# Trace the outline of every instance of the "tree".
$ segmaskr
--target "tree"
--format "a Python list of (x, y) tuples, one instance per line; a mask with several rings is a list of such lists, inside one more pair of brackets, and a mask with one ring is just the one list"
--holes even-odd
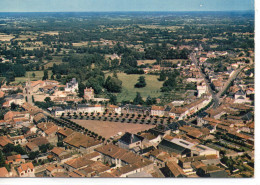
[(50, 97), (47, 97), (43, 100), (47, 103), (50, 103), (51, 102), (51, 98)]
[(138, 92), (137, 91), (136, 96), (133, 101), (133, 104), (138, 105), (138, 104), (142, 105), (144, 102), (142, 98), (140, 93)]
[(36, 74), (35, 76), (35, 73), (32, 73), (32, 77), (35, 78)]
[(117, 97), (115, 95), (111, 94), (109, 96), (110, 101), (109, 99), (109, 101), (111, 104), (116, 105), (117, 103)]
[(114, 69), (113, 74), (114, 79), (115, 78), (118, 78), (117, 73)]
[(44, 70), (44, 75), (42, 79), (43, 80), (47, 80), (48, 78), (48, 71), (46, 70)]
[(2, 151), (0, 151), (0, 167), (4, 167), (5, 165), (5, 157), (3, 155)]
[(145, 76), (144, 78), (144, 76), (140, 76), (138, 79), (138, 81), (135, 85), (135, 88), (142, 88), (146, 86)]
[(165, 72), (163, 70), (160, 74), (159, 79), (158, 77), (158, 81), (165, 81), (167, 76)]
[(16, 110), (18, 106), (19, 105), (14, 104), (16, 103), (11, 103), (11, 110)]
[(122, 81), (116, 78), (109, 76), (108, 76), (105, 82), (105, 85), (104, 85), (106, 89), (110, 92), (118, 93), (121, 92), (122, 88)]
[(79, 83), (78, 88), (78, 95), (79, 97), (83, 97), (84, 95), (84, 90), (86, 87), (83, 83)]

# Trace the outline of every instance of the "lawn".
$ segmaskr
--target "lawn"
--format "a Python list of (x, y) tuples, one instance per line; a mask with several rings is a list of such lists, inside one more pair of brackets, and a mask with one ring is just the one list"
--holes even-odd
[[(152, 97), (159, 97), (161, 94), (160, 89), (162, 86), (163, 82), (160, 82), (157, 80), (158, 76), (152, 75), (140, 75), (134, 74), (128, 75), (124, 73), (117, 73), (118, 77), (123, 83), (123, 87), (122, 92), (117, 95), (117, 99), (120, 103), (123, 100), (132, 100), (135, 98), (136, 94), (136, 92), (140, 92), (142, 97), (145, 98), (149, 96), (149, 95)], [(146, 87), (142, 88), (134, 88), (134, 86), (137, 82), (137, 80), (139, 77), (140, 76), (145, 76), (146, 84), (147, 84)], [(113, 76), (111, 74), (107, 73), (106, 76), (110, 75)]]
[[(27, 71), (25, 77), (16, 77), (14, 82), (11, 83), (22, 83), (27, 81), (28, 79), (28, 74), (29, 76), (31, 81), (38, 80), (42, 80), (42, 79), (44, 72), (45, 71)], [(52, 73), (49, 69), (48, 74), (49, 74), (49, 78), (51, 77)], [(32, 74), (35, 73), (35, 78), (32, 77)]]

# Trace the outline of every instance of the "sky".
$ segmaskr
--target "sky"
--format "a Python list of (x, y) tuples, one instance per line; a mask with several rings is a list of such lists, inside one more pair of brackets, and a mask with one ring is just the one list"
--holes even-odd
[(119, 11), (224, 11), (247, 10), (254, 10), (254, 0), (0, 0), (0, 12), (88, 12)]

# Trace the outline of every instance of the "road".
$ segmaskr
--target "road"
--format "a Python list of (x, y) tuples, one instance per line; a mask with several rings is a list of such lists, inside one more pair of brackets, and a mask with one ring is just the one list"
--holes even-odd
[(216, 96), (218, 97), (216, 98), (220, 98), (222, 93), (226, 90), (227, 90), (227, 89), (232, 81), (235, 80), (235, 79), (241, 71), (241, 70), (245, 68), (243, 67), (241, 67), (235, 71), (225, 84), (223, 88), (222, 87), (221, 91), (218, 92)]
[[(223, 88), (217, 93), (218, 94), (214, 93), (209, 84), (211, 84), (210, 83), (203, 72), (202, 71), (195, 56), (195, 53), (191, 53), (190, 56), (191, 61), (193, 62), (200, 71), (201, 76), (203, 77), (206, 83), (210, 93), (212, 94), (213, 104), (212, 108), (217, 108), (220, 104), (220, 98), (222, 93), (228, 88), (230, 84), (238, 75), (246, 66), (240, 66), (240, 68), (235, 71), (225, 84)], [(254, 61), (250, 58), (248, 58), (250, 60), (250, 64)]]
[(191, 60), (196, 66), (200, 71), (201, 76), (203, 77), (206, 83), (207, 87), (209, 91), (212, 96), (213, 104), (213, 108), (217, 108), (219, 105), (219, 97), (215, 96), (217, 95), (215, 94), (210, 86), (210, 83), (203, 72), (202, 71), (195, 56), (195, 53), (191, 53), (190, 58)]

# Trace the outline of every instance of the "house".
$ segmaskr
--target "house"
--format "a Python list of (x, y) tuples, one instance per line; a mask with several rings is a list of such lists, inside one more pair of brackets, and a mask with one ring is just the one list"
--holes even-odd
[(78, 90), (78, 81), (77, 83), (76, 78), (72, 78), (72, 80), (70, 82), (66, 83), (65, 92), (76, 93)]
[(5, 96), (5, 104), (4, 102), (3, 107), (10, 107), (12, 103), (17, 104), (15, 105), (19, 105), (21, 106), (24, 102), (25, 104), (25, 99), (23, 95), (21, 94), (15, 94), (11, 95)]
[(64, 113), (65, 115), (65, 112), (63, 108), (59, 107), (53, 107), (51, 111), (51, 114), (55, 116), (56, 117), (61, 117)]
[(199, 99), (202, 95), (207, 93), (208, 89), (206, 84), (204, 81), (197, 84), (197, 90), (198, 94), (197, 96)]
[(188, 113), (188, 109), (187, 108), (179, 107), (174, 107), (170, 110), (169, 115), (170, 117), (174, 119), (181, 120), (182, 120), (186, 117)]
[(43, 122), (47, 122), (47, 118), (43, 113), (39, 113), (35, 115), (33, 119), (34, 123), (37, 124)]
[(137, 147), (139, 147), (141, 150), (142, 146), (142, 142), (144, 138), (135, 134), (134, 134), (127, 132), (118, 140), (118, 145), (120, 148), (129, 149), (127, 150)]
[(58, 161), (61, 162), (61, 161), (63, 162), (67, 160), (72, 156), (71, 153), (70, 153), (64, 149), (60, 147), (54, 147), (51, 151), (52, 156), (53, 154), (53, 159)]
[(67, 171), (65, 169), (60, 166), (59, 166), (56, 164), (57, 165), (51, 164), (46, 167), (45, 175), (48, 177), (53, 177), (53, 174), (56, 173), (61, 173)]
[(69, 160), (64, 163), (64, 167), (67, 171), (72, 172), (72, 171), (80, 169), (84, 167), (89, 166), (89, 165), (94, 163), (95, 162), (84, 157), (80, 157), (73, 159)]
[(18, 128), (20, 127), (21, 129), (22, 125), (24, 125), (28, 124), (32, 122), (32, 118), (29, 113), (25, 112), (9, 111), (4, 115), (4, 120), (8, 123), (12, 124), (13, 127), (18, 127)]
[(83, 134), (78, 132), (74, 132), (63, 140), (63, 143), (68, 146), (68, 148), (78, 151), (82, 153), (89, 153), (93, 152), (95, 148), (102, 146), (103, 144), (102, 142), (91, 137), (84, 135)]
[(19, 176), (20, 177), (35, 177), (34, 171), (34, 167), (32, 163), (30, 161), (29, 163), (21, 164), (17, 169)]
[(227, 178), (228, 176), (227, 172), (223, 169), (214, 165), (210, 165), (206, 166), (203, 166), (198, 169), (197, 174), (198, 176), (203, 177), (220, 178)]
[(173, 161), (177, 162), (179, 160), (175, 157), (177, 157), (177, 154), (173, 153), (169, 153), (161, 150), (155, 149), (151, 151), (150, 151), (147, 157), (149, 157), (149, 160), (153, 161), (156, 166), (160, 168), (165, 167), (165, 163), (169, 161)]
[(12, 173), (9, 173), (6, 168), (7, 167), (1, 167), (0, 170), (0, 175), (1, 179), (3, 177), (12, 177)]
[(192, 175), (190, 174), (195, 174), (198, 169), (198, 168), (209, 165), (216, 165), (220, 163), (220, 159), (215, 155), (210, 155), (206, 156), (197, 156), (184, 158), (180, 158), (178, 163), (179, 165), (183, 170), (187, 174)]
[(121, 107), (114, 105), (108, 105), (107, 107), (107, 111), (110, 113), (114, 113), (121, 114)]
[(62, 141), (63, 139), (67, 137), (73, 133), (75, 132), (72, 130), (72, 129), (64, 127), (65, 128), (61, 128), (57, 131), (58, 141)]
[(40, 134), (44, 137), (52, 144), (56, 144), (58, 142), (58, 138), (56, 134), (59, 129), (58, 126), (51, 122), (42, 122), (37, 125), (39, 131), (39, 135)]
[(152, 161), (150, 161), (125, 149), (121, 148), (118, 147), (112, 144), (109, 144), (95, 149), (95, 151), (96, 151), (101, 154), (101, 160), (103, 163), (107, 163), (110, 165), (115, 165), (116, 167), (120, 167), (128, 165), (132, 165), (136, 163), (145, 163), (147, 166), (146, 170), (147, 169), (154, 165), (151, 164), (153, 164)]
[(171, 162), (167, 162), (165, 167), (161, 169), (162, 173), (166, 176), (164, 177), (176, 177), (174, 178), (182, 177), (186, 177), (186, 174), (185, 173), (179, 165), (175, 162), (169, 161)]
[(94, 89), (91, 88), (93, 87), (87, 88), (87, 86), (85, 90), (84, 88), (84, 96), (83, 96), (85, 100), (93, 100), (94, 98)]
[(14, 144), (15, 145), (21, 145), (22, 146), (26, 145), (28, 141), (27, 140), (24, 136), (25, 135), (21, 135), (17, 136), (9, 137), (10, 139)]
[(148, 143), (147, 145), (152, 144), (153, 145), (157, 145), (161, 142), (162, 138), (162, 137), (161, 135), (157, 135), (157, 136), (149, 132), (147, 133), (141, 133), (140, 137), (141, 136), (143, 138), (144, 138), (142, 142), (143, 142), (143, 145), (146, 145), (146, 143)]
[(180, 130), (179, 129), (179, 128), (184, 126), (187, 125), (188, 125), (185, 121), (181, 120), (180, 120), (176, 122), (173, 122), (167, 125), (168, 127), (171, 131), (172, 132), (176, 134), (178, 134)]
[(13, 142), (6, 136), (0, 136), (0, 149), (4, 149), (2, 148), (8, 144), (13, 144)]
[(25, 90), (27, 91), (29, 90), (33, 93), (34, 93), (38, 92), (39, 88), (41, 88), (45, 86), (45, 84), (46, 86), (45, 81), (39, 80), (37, 81), (32, 81), (28, 82), (27, 80), (26, 85), (27, 88), (29, 88)]
[(151, 109), (151, 115), (153, 116), (157, 116), (161, 117), (164, 116), (165, 112), (165, 108), (162, 106), (152, 106)]
[(25, 159), (22, 159), (22, 158), (21, 154), (17, 154), (17, 155), (8, 156), (6, 162), (8, 164), (13, 164), (17, 165), (18, 164), (25, 163)]
[(95, 113), (100, 113), (104, 112), (104, 106), (98, 104), (94, 105), (84, 104), (78, 104), (76, 108), (77, 109), (77, 113), (86, 113), (86, 112), (90, 113), (94, 112)]
[(246, 92), (241, 89), (235, 93), (234, 98), (235, 99), (234, 103), (238, 103), (239, 104), (244, 103), (248, 103), (252, 102), (249, 100), (250, 99), (246, 97)]
[(49, 143), (47, 139), (44, 137), (38, 137), (36, 138), (28, 139), (28, 143), (26, 145), (26, 149), (29, 151), (38, 151), (40, 146), (45, 145)]
[(150, 115), (150, 109), (152, 109), (148, 107), (144, 107), (139, 105), (134, 105), (129, 104), (122, 106), (121, 112), (125, 114), (135, 114), (148, 115), (146, 116)]
[(73, 172), (80, 176), (85, 177), (98, 177), (103, 173), (110, 170), (110, 167), (106, 165), (99, 161), (95, 161), (94, 163), (89, 164), (89, 165), (78, 170), (74, 170)]

